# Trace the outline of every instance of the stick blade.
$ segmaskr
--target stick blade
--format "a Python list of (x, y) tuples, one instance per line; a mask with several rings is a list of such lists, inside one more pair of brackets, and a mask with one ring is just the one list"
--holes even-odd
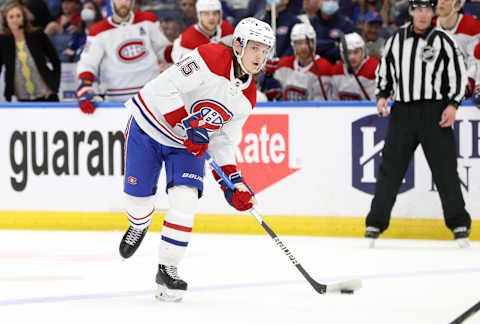
[(349, 280), (335, 283), (327, 285), (327, 289), (326, 292), (329, 293), (339, 293), (343, 291), (354, 291), (360, 289), (362, 286), (362, 281), (359, 279), (351, 279), (353, 280)]

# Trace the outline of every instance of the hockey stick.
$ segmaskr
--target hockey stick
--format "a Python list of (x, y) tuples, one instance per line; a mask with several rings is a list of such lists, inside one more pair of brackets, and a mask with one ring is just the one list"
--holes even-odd
[[(362, 284), (361, 280), (356, 279), (330, 284), (324, 284), (316, 282), (305, 270), (293, 254), (281, 240), (277, 236), (274, 232), (265, 222), (254, 206), (249, 211), (251, 215), (253, 215), (258, 222), (270, 236), (276, 244), (285, 254), (316, 291), (320, 294), (339, 292), (352, 294), (356, 290), (361, 288)], [(235, 189), (234, 185), (218, 165), (207, 152), (205, 154), (206, 160), (212, 169), (216, 171), (225, 182), (229, 188), (233, 190)]]
[(319, 81), (321, 90), (325, 100), (328, 101), (328, 97), (327, 97), (323, 82), (320, 75), (320, 72), (315, 59), (315, 53), (314, 53), (309, 41), (308, 37), (305, 37), (305, 39), (307, 43), (308, 49), (311, 54), (311, 56), (314, 68), (317, 73), (318, 81)]
[[(272, 60), (275, 56), (276, 48), (276, 4), (275, 0), (274, 0), (270, 3), (271, 9), (271, 25), (275, 40), (273, 47), (273, 55)], [(266, 81), (267, 77), (272, 77), (274, 73), (266, 73), (265, 72), (264, 77), (262, 82), (260, 91), (263, 93), (265, 91)]]
[(345, 36), (342, 32), (340, 37), (341, 43), (341, 49), (343, 53), (344, 59), (347, 66), (347, 69), (348, 73), (353, 74), (354, 77), (366, 99), (369, 101), (371, 100), (368, 94), (362, 84), (358, 78), (358, 77), (354, 71), (349, 58), (348, 55), (348, 51)]
[(480, 311), (480, 302), (478, 302), (466, 311), (453, 321), (449, 324), (460, 324), (462, 323), (471, 316), (475, 314), (479, 309)]

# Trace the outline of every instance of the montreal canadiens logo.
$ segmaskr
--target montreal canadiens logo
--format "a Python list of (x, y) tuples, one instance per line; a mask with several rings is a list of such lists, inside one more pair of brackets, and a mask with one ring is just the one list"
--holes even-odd
[(123, 43), (119, 46), (117, 51), (119, 58), (123, 61), (128, 62), (126, 63), (141, 59), (146, 56), (147, 52), (143, 40), (139, 39), (135, 39), (133, 40), (129, 40)]
[(205, 100), (200, 100), (193, 103), (190, 109), (190, 113), (194, 114), (199, 113), (203, 117), (203, 121), (207, 124), (204, 127), (208, 130), (214, 131), (222, 128), (224, 124), (228, 123), (232, 119), (233, 115), (224, 105), (214, 100), (208, 99), (203, 99)]

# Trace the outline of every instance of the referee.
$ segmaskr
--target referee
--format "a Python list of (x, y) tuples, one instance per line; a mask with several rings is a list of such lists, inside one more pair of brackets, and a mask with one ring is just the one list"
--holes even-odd
[(376, 192), (371, 204), (371, 209), (366, 219), (366, 238), (370, 238), (372, 248), (376, 239), (388, 227), (391, 213), (398, 191), (415, 150), (421, 144), (440, 195), (446, 226), (452, 231), (455, 239), (461, 248), (469, 246), (468, 238), (470, 233), (471, 219), (465, 207), (457, 171), (456, 149), (452, 127), (456, 117), (456, 111), (463, 98), (467, 80), (463, 59), (452, 37), (432, 24), (435, 6), (434, 0), (409, 0), (409, 12), (412, 18), (412, 22), (398, 29), (386, 43), (382, 59), (377, 71), (377, 110), (382, 117), (388, 116), (387, 98), (393, 97), (394, 102), (391, 108), (391, 114), (376, 185)]

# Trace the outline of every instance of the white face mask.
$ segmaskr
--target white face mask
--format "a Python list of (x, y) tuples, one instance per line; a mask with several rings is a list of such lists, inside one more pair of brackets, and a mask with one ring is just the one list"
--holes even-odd
[(95, 11), (89, 8), (84, 8), (81, 12), (81, 17), (83, 21), (87, 22), (91, 22), (93, 21), (95, 17)]

